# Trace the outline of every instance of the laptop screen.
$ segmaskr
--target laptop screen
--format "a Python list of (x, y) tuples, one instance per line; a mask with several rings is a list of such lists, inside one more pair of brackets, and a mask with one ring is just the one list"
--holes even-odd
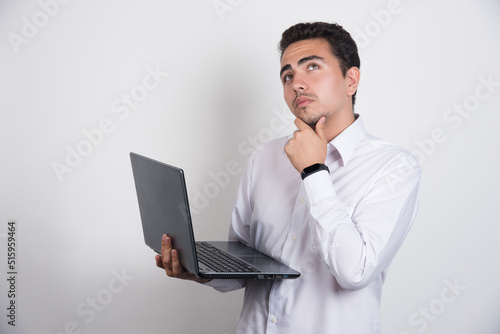
[(167, 234), (172, 238), (173, 246), (178, 252), (183, 267), (194, 274), (198, 274), (198, 266), (195, 260), (194, 240), (183, 170), (134, 153), (130, 153), (140, 212), (144, 235), (145, 243), (157, 253), (161, 253), (161, 239), (163, 234)]

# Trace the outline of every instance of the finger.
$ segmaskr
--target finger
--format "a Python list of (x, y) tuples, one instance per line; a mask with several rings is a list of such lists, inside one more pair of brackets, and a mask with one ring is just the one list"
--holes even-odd
[(299, 131), (306, 130), (304, 129), (310, 128), (303, 120), (297, 117), (294, 122)]
[(177, 250), (173, 249), (172, 249), (171, 253), (172, 257), (172, 271), (174, 275), (174, 276), (178, 277), (181, 276), (182, 272), (182, 266), (181, 266)]
[(171, 243), (171, 239), (168, 235), (164, 234), (162, 237), (161, 252), (161, 254), (160, 254), (164, 261), (168, 259), (168, 262), (170, 262), (171, 251), (172, 247)]
[(324, 116), (320, 118), (320, 119), (317, 123), (315, 129), (316, 134), (323, 140), (321, 141), (327, 142), (326, 136), (324, 130), (324, 124), (326, 120), (326, 117)]
[(172, 245), (171, 238), (167, 235), (163, 235), (162, 240), (162, 244), (161, 255), (163, 268), (164, 268), (168, 276), (172, 276), (171, 266), (171, 257)]
[(290, 138), (285, 145), (284, 150), (286, 155), (287, 155), (289, 158), (292, 153), (293, 142), (294, 138)]
[(160, 268), (164, 268), (162, 260), (162, 257), (159, 255), (157, 255), (155, 256), (156, 266)]

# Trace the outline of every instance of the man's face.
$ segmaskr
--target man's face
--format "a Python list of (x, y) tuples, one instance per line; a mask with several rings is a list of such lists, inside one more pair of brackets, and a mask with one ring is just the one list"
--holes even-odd
[(286, 103), (294, 115), (302, 120), (313, 128), (322, 116), (326, 116), (326, 122), (332, 121), (348, 112), (352, 114), (352, 93), (349, 84), (348, 76), (344, 78), (337, 59), (332, 53), (328, 41), (317, 38), (300, 41), (292, 44), (284, 51), (281, 61), (281, 78)]

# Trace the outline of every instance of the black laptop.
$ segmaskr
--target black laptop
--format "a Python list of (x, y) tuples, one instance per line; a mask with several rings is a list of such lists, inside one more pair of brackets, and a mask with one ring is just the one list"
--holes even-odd
[(239, 242), (228, 241), (195, 242), (183, 169), (181, 169), (134, 153), (130, 153), (130, 155), (141, 217), (145, 243), (156, 252), (160, 254), (162, 234), (167, 234), (172, 238), (173, 246), (178, 252), (182, 267), (201, 278), (246, 279), (283, 279), (298, 278), (301, 274), (286, 265)]

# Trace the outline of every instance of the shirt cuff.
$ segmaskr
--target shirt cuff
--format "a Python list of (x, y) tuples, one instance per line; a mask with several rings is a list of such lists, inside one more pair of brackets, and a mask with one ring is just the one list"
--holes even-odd
[(333, 187), (332, 181), (329, 174), (326, 170), (323, 170), (310, 175), (303, 180), (305, 189), (310, 203), (312, 205), (318, 204), (325, 199), (335, 197), (337, 196), (335, 189)]

